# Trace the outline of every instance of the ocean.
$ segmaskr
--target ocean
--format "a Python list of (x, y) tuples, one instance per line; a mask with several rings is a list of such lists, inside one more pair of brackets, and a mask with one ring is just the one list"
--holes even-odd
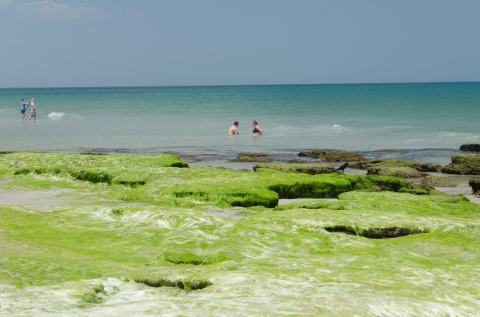
[[(239, 151), (266, 152), (286, 158), (301, 150), (330, 148), (363, 151), (370, 156), (390, 156), (444, 162), (464, 143), (480, 142), (480, 83), (424, 83), (419, 84), (357, 84), (173, 87), (53, 88), (35, 89), (0, 89), (0, 150), (44, 150), (155, 153), (169, 151), (209, 156), (217, 159), (228, 158)], [(36, 98), (38, 105), (38, 121), (22, 122), (20, 115), (20, 98)], [(264, 136), (252, 136), (251, 121), (257, 119), (265, 130)], [(229, 137), (227, 131), (233, 120), (239, 120), (241, 136)]]

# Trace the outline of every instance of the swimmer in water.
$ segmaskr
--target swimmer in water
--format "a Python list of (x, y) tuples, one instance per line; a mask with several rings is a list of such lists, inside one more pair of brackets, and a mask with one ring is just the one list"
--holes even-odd
[(239, 123), (238, 121), (234, 121), (231, 127), (229, 128), (228, 133), (230, 135), (238, 135), (239, 133)]
[(23, 121), (26, 120), (27, 111), (29, 107), (29, 104), (23, 97), (21, 101), (21, 106), (20, 110), (22, 115), (22, 119)]
[(30, 101), (30, 121), (32, 118), (35, 122), (36, 121), (37, 113), (37, 106), (36, 102), (34, 98), (33, 97)]
[(263, 134), (263, 130), (260, 125), (258, 121), (256, 120), (255, 119), (252, 123), (253, 129), (252, 133), (255, 135), (261, 135)]

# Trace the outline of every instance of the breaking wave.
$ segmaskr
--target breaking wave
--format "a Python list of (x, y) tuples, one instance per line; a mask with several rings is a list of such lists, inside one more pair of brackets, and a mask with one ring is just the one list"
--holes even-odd
[(66, 115), (66, 113), (62, 112), (52, 112), (48, 114), (47, 117), (52, 120), (59, 120), (63, 119)]

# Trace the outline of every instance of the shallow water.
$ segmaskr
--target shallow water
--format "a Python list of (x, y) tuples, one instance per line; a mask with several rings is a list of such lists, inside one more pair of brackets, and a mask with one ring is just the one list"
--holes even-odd
[[(478, 119), (480, 115), (480, 83), (443, 83), (439, 84), (310, 85), (278, 86), (172, 87), (25, 89), (0, 89), (0, 150), (82, 150), (96, 148), (117, 152), (159, 152), (170, 150), (186, 153), (217, 155), (223, 160), (237, 151), (271, 152), (283, 156), (308, 148), (334, 148), (360, 150), (388, 149), (436, 149), (425, 151), (402, 151), (399, 155), (416, 158), (447, 157), (462, 143), (480, 142)], [(23, 98), (35, 97), (38, 103), (38, 121), (34, 123), (20, 121), (19, 100)], [(266, 130), (262, 137), (252, 137), (250, 124), (253, 119), (258, 119)], [(242, 135), (228, 138), (226, 131), (233, 120), (239, 120)], [(389, 152), (382, 155), (393, 155)]]

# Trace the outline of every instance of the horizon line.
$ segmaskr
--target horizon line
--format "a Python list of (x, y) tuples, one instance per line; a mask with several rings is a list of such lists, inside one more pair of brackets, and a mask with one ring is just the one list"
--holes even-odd
[(476, 81), (429, 81), (381, 82), (347, 82), (341, 83), (342, 82), (327, 83), (282, 83), (248, 84), (200, 84), (156, 85), (110, 85), (88, 86), (36, 86), (14, 87), (0, 87), (0, 90), (33, 89), (73, 89), (104, 88), (108, 89), (109, 88), (179, 88), (223, 87), (245, 87), (280, 86), (307, 86), (350, 85), (391, 85), (414, 84), (451, 84), (474, 83), (480, 83), (480, 80)]

